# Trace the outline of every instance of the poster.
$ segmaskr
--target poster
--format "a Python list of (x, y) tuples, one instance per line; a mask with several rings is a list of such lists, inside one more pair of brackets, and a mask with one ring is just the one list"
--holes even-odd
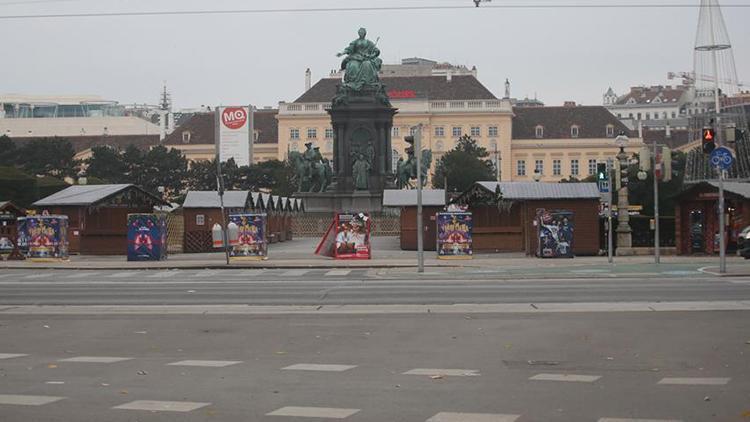
[(336, 218), (335, 259), (371, 259), (370, 231), (370, 219), (368, 214), (364, 213), (339, 213)]
[(127, 251), (127, 261), (158, 261), (166, 259), (167, 253), (167, 230), (165, 217), (163, 215), (151, 214), (128, 214)]
[(28, 255), (30, 259), (35, 261), (60, 260), (64, 260), (68, 259), (68, 240), (67, 236), (68, 220), (67, 216), (51, 215), (41, 216), (27, 216), (25, 219), (25, 232), (28, 239)]
[(574, 257), (572, 249), (574, 236), (574, 212), (562, 210), (554, 211), (550, 211), (543, 209), (538, 209), (536, 215), (536, 221), (539, 243), (539, 248), (537, 252), (537, 256), (545, 258), (570, 258)]
[(238, 227), (238, 240), (237, 245), (231, 247), (230, 252), (230, 260), (234, 261), (267, 259), (267, 239), (266, 235), (267, 231), (266, 226), (267, 216), (265, 213), (261, 214), (245, 213), (247, 214), (229, 214), (229, 222), (235, 223)]
[(471, 212), (442, 212), (436, 214), (437, 234), (437, 250), (439, 259), (473, 259), (472, 236), (473, 221)]
[(26, 217), (18, 217), (17, 222), (17, 245), (20, 252), (23, 256), (28, 256), (29, 249), (29, 245), (28, 232), (26, 224)]
[(251, 136), (253, 132), (253, 116), (252, 107), (248, 106), (238, 106), (234, 107), (216, 107), (216, 119), (218, 120), (216, 126), (217, 137), (219, 141), (217, 144), (218, 152), (221, 162), (225, 162), (232, 158), (238, 166), (246, 166), (252, 164), (252, 145)]

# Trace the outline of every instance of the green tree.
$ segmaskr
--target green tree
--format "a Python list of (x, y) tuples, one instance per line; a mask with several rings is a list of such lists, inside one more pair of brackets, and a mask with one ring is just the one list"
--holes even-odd
[(46, 175), (60, 178), (76, 175), (78, 162), (74, 159), (75, 152), (71, 144), (68, 140), (60, 138), (44, 138), (33, 140), (25, 143), (17, 150), (16, 159), (16, 163), (28, 173), (34, 175)]
[(11, 166), (15, 165), (16, 161), (16, 153), (17, 151), (15, 143), (6, 135), (2, 135), (0, 138), (0, 166)]
[[(206, 160), (195, 161), (190, 164), (190, 168), (187, 173), (186, 186), (192, 190), (217, 190), (216, 170), (217, 170), (216, 159), (210, 161)], [(222, 163), (222, 174), (224, 181), (224, 190), (243, 189), (241, 180), (247, 166), (238, 167), (232, 157), (228, 161)]]
[(119, 150), (109, 146), (97, 146), (92, 148), (92, 156), (86, 162), (88, 166), (86, 172), (88, 176), (104, 180), (110, 183), (130, 183), (129, 176), (128, 165), (125, 161), (122, 154)]
[(187, 160), (178, 149), (169, 149), (160, 145), (151, 149), (143, 155), (142, 162), (138, 165), (133, 164), (131, 168), (131, 178), (137, 181), (138, 185), (151, 192), (157, 194), (159, 193), (159, 187), (164, 187), (164, 197), (167, 199), (173, 199), (180, 195), (184, 186), (187, 174)]
[(291, 196), (296, 190), (296, 186), (293, 179), (295, 175), (294, 170), (288, 162), (284, 162), (277, 160), (268, 160), (248, 167), (244, 166), (240, 168), (241, 177), (240, 185), (241, 189), (254, 191), (267, 190), (276, 195), (285, 196)]
[(492, 161), (488, 158), (490, 154), (473, 139), (466, 134), (459, 139), (458, 143), (454, 149), (446, 153), (437, 163), (432, 185), (438, 188), (445, 188), (444, 181), (447, 176), (448, 184), (447, 189), (452, 192), (462, 192), (466, 190), (477, 181), (487, 181), (496, 180), (496, 171)]

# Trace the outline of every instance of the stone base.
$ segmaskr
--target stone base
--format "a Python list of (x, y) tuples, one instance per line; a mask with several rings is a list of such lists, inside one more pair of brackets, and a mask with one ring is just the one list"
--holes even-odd
[(355, 191), (353, 192), (334, 192), (312, 193), (295, 193), (294, 198), (301, 198), (304, 202), (305, 212), (345, 212), (349, 211), (366, 212), (382, 212), (383, 194), (366, 191)]

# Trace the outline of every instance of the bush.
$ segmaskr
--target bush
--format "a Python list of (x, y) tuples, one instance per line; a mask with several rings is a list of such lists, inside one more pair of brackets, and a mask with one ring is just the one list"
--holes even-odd
[(11, 201), (15, 204), (21, 207), (27, 207), (32, 203), (38, 199), (39, 195), (38, 187), (36, 178), (27, 174), (16, 168), (4, 166), (0, 168), (0, 200), (6, 201)]

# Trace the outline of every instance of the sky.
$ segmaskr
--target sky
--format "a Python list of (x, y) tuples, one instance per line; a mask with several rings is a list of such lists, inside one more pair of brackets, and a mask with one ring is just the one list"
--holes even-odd
[[(313, 83), (341, 64), (335, 55), (355, 39), (358, 27), (366, 27), (370, 39), (377, 39), (385, 63), (398, 63), (402, 58), (414, 56), (477, 67), (479, 80), (497, 96), (502, 96), (504, 79), (510, 79), (512, 97), (537, 97), (548, 105), (559, 105), (568, 100), (590, 105), (601, 104), (603, 94), (610, 86), (620, 95), (635, 85), (677, 84), (679, 80), (667, 81), (667, 72), (691, 71), (699, 8), (503, 8), (473, 7), (473, 0), (177, 0), (0, 0), (0, 93), (45, 94), (92, 94), (123, 103), (156, 103), (165, 80), (176, 108), (237, 104), (276, 106), (281, 101), (292, 101), (304, 92), (304, 69), (311, 68)], [(94, 17), (20, 19), (2, 19), (14, 15), (161, 11), (365, 7), (468, 6), (460, 9), (420, 10), (237, 13), (208, 15)], [(725, 8), (723, 12), (733, 46), (739, 79), (750, 84), (750, 8)], [(696, 4), (698, 0), (496, 0), (486, 5), (559, 4)], [(733, 0), (722, 4), (750, 4), (750, 0)]]

